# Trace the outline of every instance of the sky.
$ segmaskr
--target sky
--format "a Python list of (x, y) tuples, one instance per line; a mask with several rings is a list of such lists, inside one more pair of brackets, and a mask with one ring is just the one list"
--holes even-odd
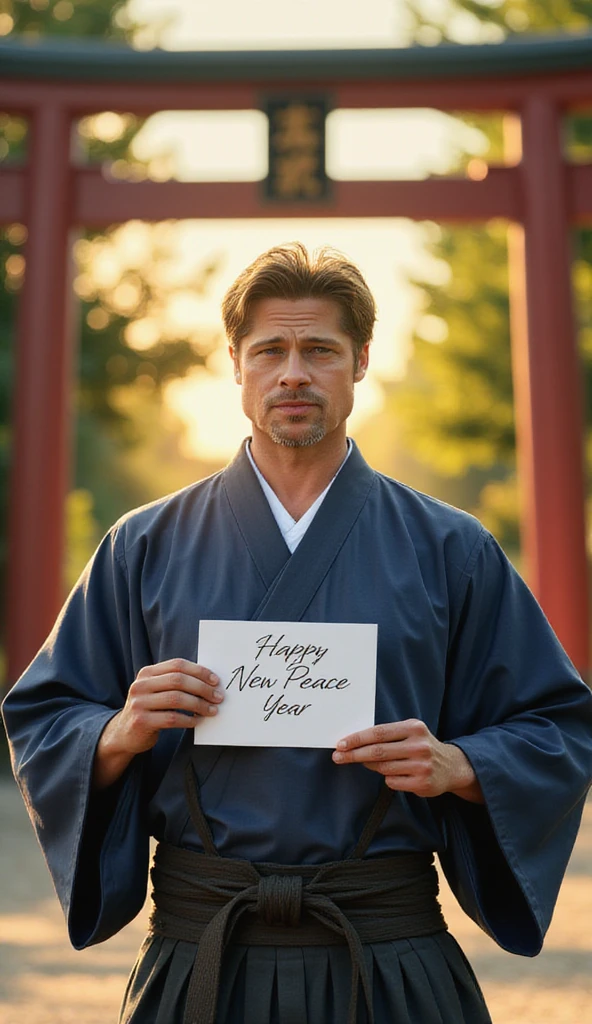
[[(168, 49), (228, 48), (249, 49), (272, 47), (298, 47), (376, 46), (395, 45), (405, 34), (404, 4), (399, 0), (271, 0), (219, 0), (214, 4), (209, 0), (133, 0), (128, 8), (132, 17), (140, 21), (151, 22), (157, 29), (160, 44)], [(153, 36), (149, 29), (143, 38), (152, 42)]]
[[(350, 423), (353, 430), (382, 406), (381, 379), (402, 376), (408, 356), (411, 332), (421, 314), (418, 291), (409, 282), (409, 278), (441, 278), (442, 270), (427, 253), (427, 244), (437, 235), (437, 227), (384, 218), (371, 220), (275, 221), (192, 221), (179, 226), (179, 261), (221, 254), (223, 267), (209, 294), (195, 304), (195, 313), (205, 325), (221, 330), (219, 306), (222, 295), (243, 267), (267, 247), (297, 238), (311, 248), (326, 244), (340, 250), (360, 266), (377, 300), (379, 315), (373, 347), (370, 373), (358, 389), (355, 411)], [(137, 39), (138, 46), (159, 45), (169, 49), (212, 49), (284, 47), (368, 47), (402, 45), (406, 38), (405, 4), (398, 0), (225, 0), (133, 0), (128, 8), (133, 18), (149, 26)], [(327, 126), (327, 168), (331, 177), (351, 179), (418, 178), (432, 172), (444, 172), (462, 146), (480, 156), (485, 145), (482, 134), (436, 111), (337, 111), (330, 114)], [(172, 175), (183, 180), (258, 180), (266, 174), (266, 118), (258, 111), (213, 113), (164, 112), (150, 119), (134, 141), (137, 156), (150, 161), (154, 177)], [(223, 350), (209, 360), (208, 366), (169, 386), (166, 399), (185, 422), (187, 450), (205, 458), (229, 459), (249, 427), (242, 415), (228, 357)], [(432, 341), (443, 340), (437, 324), (424, 320), (419, 326)], [(424, 0), (439, 7), (446, 0)]]

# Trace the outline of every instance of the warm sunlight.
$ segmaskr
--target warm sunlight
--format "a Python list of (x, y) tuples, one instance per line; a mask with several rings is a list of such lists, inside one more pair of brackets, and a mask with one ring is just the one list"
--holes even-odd
[[(184, 291), (171, 298), (162, 314), (161, 337), (174, 337), (176, 330), (190, 330), (192, 322), (221, 335), (220, 304), (225, 290), (246, 264), (270, 246), (298, 238), (311, 249), (328, 244), (344, 252), (361, 267), (377, 300), (379, 315), (372, 352), (371, 372), (357, 390), (356, 407), (350, 423), (353, 429), (382, 406), (380, 379), (398, 377), (403, 373), (407, 356), (410, 333), (418, 302), (417, 292), (409, 283), (409, 278), (431, 272), (436, 277), (440, 267), (423, 252), (423, 240), (433, 227), (389, 220), (337, 221), (208, 222), (189, 222), (176, 226), (175, 254), (178, 273), (187, 282), (191, 267), (197, 268), (210, 255), (221, 254), (222, 270), (212, 278), (210, 291), (203, 296)], [(224, 342), (221, 337), (221, 351), (209, 358), (207, 367), (169, 385), (166, 398), (187, 425), (186, 443), (190, 451), (206, 459), (229, 458), (249, 428), (240, 410), (239, 394), (233, 380)], [(150, 324), (137, 329), (141, 339), (153, 328)], [(138, 346), (134, 332), (130, 338), (132, 345)]]
[[(352, 432), (383, 405), (381, 381), (400, 377), (405, 369), (412, 325), (417, 316), (418, 294), (409, 279), (441, 275), (441, 268), (425, 254), (425, 241), (432, 239), (437, 226), (385, 220), (187, 222), (153, 228), (138, 223), (121, 228), (121, 265), (116, 252), (96, 254), (91, 267), (105, 285), (114, 286), (122, 266), (133, 267), (146, 254), (151, 231), (159, 231), (173, 257), (159, 268), (159, 288), (174, 283), (177, 291), (127, 330), (127, 340), (137, 351), (150, 347), (157, 335), (164, 340), (181, 332), (218, 335), (223, 350), (210, 356), (205, 366), (167, 386), (167, 401), (186, 425), (185, 450), (204, 459), (228, 459), (248, 429), (225, 352), (219, 310), (224, 291), (248, 262), (271, 245), (300, 238), (310, 248), (328, 244), (344, 252), (360, 266), (376, 297), (379, 312), (369, 376), (358, 389)], [(323, 0), (294, 0), (290, 3), (262, 0), (246, 5), (234, 0), (222, 0), (214, 6), (201, 0), (133, 0), (129, 7), (132, 17), (151, 24), (135, 38), (139, 48), (157, 44), (168, 49), (394, 46), (406, 43), (405, 4), (396, 0)], [(445, 173), (462, 147), (481, 157), (487, 142), (481, 132), (437, 111), (339, 110), (329, 116), (327, 126), (327, 168), (334, 178), (420, 178), (432, 173)], [(183, 180), (258, 180), (266, 175), (267, 120), (257, 111), (201, 112), (165, 111), (149, 118), (133, 140), (134, 155), (147, 164), (147, 175), (157, 179), (173, 177)], [(210, 259), (221, 264), (204, 295), (191, 291), (191, 276)], [(101, 136), (123, 130), (123, 121), (107, 113), (96, 116)], [(113, 296), (122, 309), (132, 290)]]
[(153, 45), (156, 38), (167, 49), (267, 48), (272, 47), (327, 47), (392, 46), (404, 34), (406, 22), (403, 4), (398, 0), (325, 0), (251, 0), (250, 4), (235, 0), (219, 0), (215, 5), (203, 0), (132, 0), (128, 7), (132, 17), (150, 22), (150, 26), (140, 34), (137, 44), (146, 47)]

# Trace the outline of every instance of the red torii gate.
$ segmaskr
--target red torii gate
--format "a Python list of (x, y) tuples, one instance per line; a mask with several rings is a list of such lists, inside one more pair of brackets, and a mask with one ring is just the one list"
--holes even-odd
[[(592, 165), (568, 165), (561, 154), (561, 121), (565, 111), (592, 104), (592, 36), (515, 40), (499, 45), (339, 51), (221, 52), (142, 52), (83, 41), (28, 43), (10, 40), (0, 43), (0, 109), (27, 117), (31, 128), (28, 166), (0, 168), (0, 223), (24, 222), (27, 226), (26, 272), (19, 316), (11, 510), (8, 614), (8, 677), (11, 684), (48, 633), (62, 600), (63, 509), (69, 474), (69, 403), (73, 357), (70, 332), (69, 231), (76, 226), (99, 228), (132, 219), (392, 216), (463, 222), (501, 216), (522, 226), (512, 247), (512, 330), (519, 472), (523, 490), (523, 537), (528, 579), (571, 657), (582, 672), (588, 672), (588, 593), (585, 537), (581, 389), (570, 286), (569, 226), (592, 218)], [(113, 182), (97, 167), (75, 167), (70, 160), (71, 123), (75, 118), (106, 110), (147, 115), (162, 110), (233, 110), (262, 108), (262, 97), (311, 95), (325, 97), (330, 108), (428, 107), (449, 111), (511, 111), (521, 118), (522, 159), (516, 167), (491, 167), (483, 180), (334, 181), (329, 197), (313, 202), (267, 202), (258, 183)]]

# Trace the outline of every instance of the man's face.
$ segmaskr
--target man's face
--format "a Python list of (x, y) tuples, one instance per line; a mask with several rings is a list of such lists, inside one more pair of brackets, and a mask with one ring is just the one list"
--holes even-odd
[(244, 412), (253, 424), (253, 435), (264, 434), (277, 444), (295, 448), (315, 444), (344, 425), (353, 405), (354, 383), (362, 379), (368, 364), (368, 343), (363, 347), (355, 370), (353, 341), (340, 327), (340, 306), (331, 299), (309, 298), (294, 300), (261, 299), (253, 305), (251, 330), (239, 343), (238, 353), (232, 354), (237, 377), (242, 385), (242, 401)]

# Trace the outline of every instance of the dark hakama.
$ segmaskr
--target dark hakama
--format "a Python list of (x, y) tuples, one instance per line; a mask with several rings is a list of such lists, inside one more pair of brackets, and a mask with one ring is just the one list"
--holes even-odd
[[(217, 1019), (220, 1024), (343, 1024), (347, 1021), (350, 986), (350, 955), (344, 946), (278, 948), (232, 944), (225, 956)], [(366, 962), (373, 988), (375, 1024), (492, 1024), (471, 968), (455, 940), (447, 931), (429, 937), (372, 944), (365, 947)], [(179, 1024), (183, 1019), (186, 992), (195, 957), (195, 944), (156, 937), (145, 940), (128, 985), (120, 1020), (122, 1024)], [(367, 1024), (368, 1018), (363, 1000), (358, 1000), (358, 1024)]]
[[(592, 697), (558, 643), (539, 606), (490, 535), (472, 517), (371, 471), (355, 447), (295, 553), (290, 556), (244, 450), (224, 472), (126, 516), (107, 535), (70, 597), (48, 641), (7, 698), (3, 709), (17, 776), (64, 909), (72, 942), (78, 948), (107, 939), (137, 914), (145, 897), (150, 834), (175, 846), (201, 850), (183, 795), (182, 772), (191, 738), (164, 731), (153, 751), (136, 758), (120, 782), (107, 793), (92, 794), (90, 784), (95, 747), (106, 722), (123, 706), (129, 686), (142, 666), (175, 657), (195, 660), (199, 619), (244, 619), (378, 623), (376, 723), (419, 717), (436, 736), (461, 746), (475, 769), (486, 804), (476, 807), (449, 795), (429, 800), (397, 792), (368, 855), (383, 856), (402, 851), (437, 851), (454, 893), (467, 913), (505, 948), (528, 956), (539, 952), (574, 841), (592, 771)], [(342, 858), (354, 842), (377, 794), (381, 778), (360, 765), (335, 766), (327, 750), (198, 747), (191, 752), (205, 811), (221, 855), (261, 862), (318, 864)], [(269, 952), (266, 986), (259, 993), (250, 968), (262, 951), (235, 949), (230, 958), (223, 996), (241, 1018), (239, 993), (247, 986), (246, 1000), (277, 998), (293, 974), (298, 992), (316, 1008), (333, 999), (341, 952), (329, 950), (315, 982), (310, 967), (319, 950), (294, 964), (294, 951)], [(401, 971), (406, 995), (395, 996), (396, 982), (386, 984), (383, 944), (368, 951), (378, 989), (386, 1000), (427, 998), (443, 984), (463, 992), (467, 971), (450, 938), (440, 938), (393, 958), (392, 979)], [(182, 992), (185, 950), (153, 940), (141, 963), (142, 978), (155, 977), (150, 1001), (161, 985)], [(445, 955), (457, 965), (445, 983)], [(425, 976), (428, 980), (407, 989), (407, 978)], [(440, 1010), (451, 1024), (457, 1011)]]

